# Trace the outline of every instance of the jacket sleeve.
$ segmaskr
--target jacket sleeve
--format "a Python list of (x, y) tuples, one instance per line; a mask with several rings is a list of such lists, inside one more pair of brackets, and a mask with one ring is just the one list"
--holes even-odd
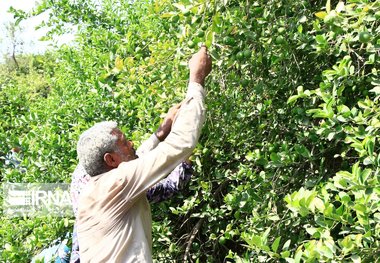
[(147, 140), (143, 142), (139, 148), (138, 148), (136, 152), (137, 156), (141, 157), (155, 148), (159, 143), (160, 142), (156, 135), (153, 133)]
[(142, 194), (145, 195), (147, 190), (161, 179), (171, 172), (179, 163), (190, 155), (195, 147), (200, 135), (201, 130), (205, 119), (205, 108), (204, 99), (205, 93), (202, 86), (196, 83), (190, 83), (187, 92), (186, 99), (182, 105), (173, 124), (171, 132), (164, 141), (158, 144), (156, 148), (135, 160), (121, 163), (117, 169), (118, 176), (121, 181), (125, 180), (123, 191), (124, 197), (128, 204), (132, 204), (134, 200)]

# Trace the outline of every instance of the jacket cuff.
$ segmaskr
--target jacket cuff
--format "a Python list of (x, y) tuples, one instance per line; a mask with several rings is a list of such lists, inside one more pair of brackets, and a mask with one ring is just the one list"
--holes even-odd
[(188, 88), (186, 96), (187, 98), (198, 97), (202, 97), (202, 99), (205, 95), (205, 91), (203, 87), (203, 86), (198, 83), (194, 82), (190, 82), (188, 86)]

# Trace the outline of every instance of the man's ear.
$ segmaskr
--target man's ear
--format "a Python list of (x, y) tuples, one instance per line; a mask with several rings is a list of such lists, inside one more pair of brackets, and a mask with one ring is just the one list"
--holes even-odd
[(113, 153), (106, 153), (104, 156), (104, 160), (108, 166), (112, 167), (113, 168), (117, 168), (119, 164), (118, 158), (117, 154)]

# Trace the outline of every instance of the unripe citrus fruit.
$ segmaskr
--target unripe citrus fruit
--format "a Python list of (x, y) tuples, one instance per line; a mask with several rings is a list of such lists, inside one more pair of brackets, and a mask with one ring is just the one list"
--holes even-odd
[(230, 37), (226, 36), (228, 37), (224, 37), (223, 42), (228, 45), (234, 45), (236, 43), (234, 38)]
[(198, 37), (204, 37), (205, 33), (204, 35), (204, 31), (199, 31), (197, 34)]
[(371, 38), (371, 34), (365, 31), (363, 33), (362, 31), (359, 35), (359, 41), (363, 43), (367, 43), (369, 42)]
[(243, 51), (244, 56), (247, 60), (248, 59), (251, 57), (251, 50), (247, 49)]
[(277, 36), (275, 40), (275, 43), (279, 45), (284, 43), (285, 41), (284, 37), (282, 36)]
[(190, 40), (189, 40), (187, 44), (188, 44), (189, 48), (194, 48), (196, 44), (194, 41)]
[(236, 54), (236, 58), (239, 60), (242, 60), (244, 57), (244, 53), (241, 51), (240, 51)]

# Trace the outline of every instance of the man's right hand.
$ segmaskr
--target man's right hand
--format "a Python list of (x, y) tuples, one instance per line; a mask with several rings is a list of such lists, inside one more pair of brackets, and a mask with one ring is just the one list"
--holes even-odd
[(207, 50), (206, 46), (202, 46), (200, 50), (192, 56), (192, 57), (189, 62), (190, 74), (190, 82), (195, 82), (201, 84), (203, 87), (206, 76), (210, 73), (212, 68), (212, 64), (211, 57), (207, 54)]

